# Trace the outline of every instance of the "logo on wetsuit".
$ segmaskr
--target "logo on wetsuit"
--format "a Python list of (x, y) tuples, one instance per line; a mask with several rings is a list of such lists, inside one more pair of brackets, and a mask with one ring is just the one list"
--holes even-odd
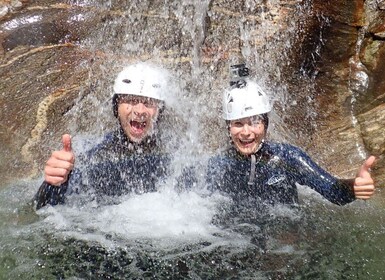
[(273, 185), (283, 181), (286, 179), (286, 176), (282, 175), (276, 175), (278, 176), (274, 176), (268, 179), (270, 180), (267, 181), (267, 185)]

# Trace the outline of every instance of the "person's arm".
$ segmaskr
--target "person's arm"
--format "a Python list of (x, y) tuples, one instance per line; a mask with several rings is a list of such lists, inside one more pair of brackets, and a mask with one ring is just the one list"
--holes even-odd
[(40, 187), (33, 200), (36, 202), (36, 208), (38, 209), (48, 204), (54, 205), (64, 202), (64, 194), (66, 193), (68, 185), (67, 181), (70, 173), (74, 167), (75, 157), (71, 147), (71, 139), (70, 135), (66, 134), (62, 136), (63, 148), (59, 151), (54, 151), (51, 156), (48, 160), (45, 167), (44, 172), (44, 181)]
[(223, 180), (224, 180), (224, 173), (228, 170), (227, 165), (228, 163), (224, 157), (220, 156), (214, 156), (208, 160), (206, 173), (204, 178), (207, 190), (212, 193), (218, 191), (231, 192), (231, 190), (229, 190), (229, 184), (225, 184)]
[(64, 203), (65, 195), (68, 186), (67, 182), (59, 186), (50, 185), (50, 184), (45, 181), (44, 181), (40, 187), (34, 198), (35, 205), (37, 210), (49, 204), (53, 206), (58, 204), (62, 204)]
[[(288, 145), (287, 149), (284, 153), (286, 158), (289, 163), (289, 168), (292, 168), (292, 173), (297, 179), (298, 183), (308, 186), (318, 192), (328, 200), (335, 204), (342, 205), (352, 202), (357, 198), (361, 198), (359, 195), (359, 184), (363, 184), (363, 191), (365, 196), (369, 196), (369, 193), (367, 184), (368, 180), (363, 181), (363, 180), (348, 179), (339, 179), (327, 172), (314, 162), (308, 155), (298, 148)], [(368, 168), (361, 172), (367, 177), (371, 177), (365, 172)], [(370, 166), (373, 164), (369, 162)]]

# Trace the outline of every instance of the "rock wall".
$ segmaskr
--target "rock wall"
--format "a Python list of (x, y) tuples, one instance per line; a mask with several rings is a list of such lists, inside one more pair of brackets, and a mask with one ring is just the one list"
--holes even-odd
[(318, 127), (313, 136), (313, 140), (309, 149), (315, 155), (321, 156), (322, 160), (337, 174), (341, 176), (349, 176), (354, 175), (355, 167), (363, 158), (370, 154), (376, 155), (378, 159), (374, 170), (375, 178), (379, 186), (383, 186), (385, 179), (385, 161), (384, 157), (385, 147), (385, 113), (384, 109), (385, 93), (384, 73), (385, 53), (384, 28), (385, 28), (383, 1), (347, 1), (315, 1), (315, 8), (324, 23), (318, 30), (322, 43), (317, 61), (313, 65), (317, 93), (315, 97), (319, 108), (317, 119)]
[[(384, 3), (374, 0), (366, 1), (342, 0), (330, 1), (270, 0), (240, 1), (154, 1), (115, 1), (105, 5), (103, 1), (51, 1), (47, 0), (29, 1), (0, 1), (0, 103), (2, 107), (0, 115), (0, 170), (2, 186), (16, 179), (39, 176), (52, 149), (60, 147), (60, 135), (65, 132), (99, 134), (116, 124), (109, 107), (108, 100), (114, 75), (125, 63), (138, 59), (149, 59), (164, 63), (183, 80), (182, 86), (187, 93), (196, 96), (197, 107), (205, 107), (205, 115), (199, 119), (222, 131), (223, 123), (218, 119), (220, 94), (227, 81), (227, 69), (231, 63), (246, 62), (263, 85), (269, 89), (275, 100), (272, 131), (273, 137), (299, 145), (330, 171), (342, 177), (352, 176), (368, 153), (379, 157), (374, 174), (378, 185), (385, 185), (384, 149), (384, 102), (385, 97), (384, 20)], [(216, 134), (204, 131), (212, 149), (221, 144)]]

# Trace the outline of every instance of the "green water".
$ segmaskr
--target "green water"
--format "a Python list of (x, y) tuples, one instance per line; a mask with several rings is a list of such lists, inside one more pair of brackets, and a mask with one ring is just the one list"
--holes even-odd
[[(383, 193), (379, 191), (371, 202), (356, 202), (344, 207), (335, 206), (323, 201), (305, 199), (299, 208), (292, 212), (273, 211), (263, 225), (237, 224), (241, 219), (236, 218), (219, 229), (212, 237), (192, 241), (188, 239), (177, 245), (170, 242), (169, 246), (158, 246), (158, 240), (147, 238), (131, 238), (120, 235), (102, 233), (95, 230), (76, 228), (68, 235), (68, 230), (43, 222), (51, 216), (49, 211), (42, 215), (36, 215), (28, 201), (35, 191), (22, 183), (6, 188), (0, 192), (0, 279), (384, 279), (385, 271), (385, 215)], [(76, 230), (84, 234), (76, 237)]]

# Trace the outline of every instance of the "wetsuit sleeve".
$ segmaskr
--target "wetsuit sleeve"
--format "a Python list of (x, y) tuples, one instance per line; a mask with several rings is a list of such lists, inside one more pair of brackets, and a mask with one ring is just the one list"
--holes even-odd
[(74, 192), (78, 192), (80, 186), (82, 181), (82, 173), (76, 169), (71, 172), (67, 181), (59, 186), (50, 185), (50, 184), (44, 181), (39, 188), (34, 198), (35, 205), (37, 210), (49, 204), (53, 206), (59, 204), (64, 204), (65, 202), (66, 196)]
[(222, 160), (218, 157), (213, 157), (208, 161), (207, 170), (205, 176), (205, 182), (207, 190), (211, 192), (222, 190), (221, 186), (222, 180), (221, 180), (223, 176), (221, 176), (220, 171), (224, 169)]
[(54, 186), (44, 181), (40, 187), (34, 198), (37, 210), (49, 204), (52, 205), (63, 204), (65, 199), (65, 194), (67, 190), (68, 184), (67, 182), (59, 186)]
[(303, 151), (290, 145), (286, 150), (285, 155), (286, 159), (289, 164), (289, 169), (291, 169), (291, 175), (296, 177), (296, 181), (302, 185), (308, 186), (319, 193), (325, 198), (331, 202), (338, 205), (344, 205), (355, 200), (354, 189), (353, 191), (354, 179), (338, 179), (323, 169), (317, 164)]

